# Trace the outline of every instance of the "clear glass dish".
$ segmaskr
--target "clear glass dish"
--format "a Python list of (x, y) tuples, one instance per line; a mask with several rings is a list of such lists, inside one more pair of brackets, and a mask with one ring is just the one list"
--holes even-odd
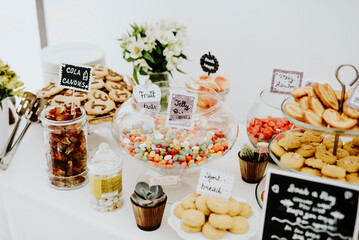
[[(156, 82), (161, 91), (161, 111), (148, 113), (149, 110), (145, 110), (132, 97), (121, 106), (116, 113), (113, 120), (112, 129), (114, 137), (124, 152), (134, 160), (163, 175), (182, 175), (199, 170), (201, 166), (208, 164), (208, 163), (225, 155), (232, 147), (238, 137), (239, 129), (238, 122), (232, 114), (230, 110), (225, 106), (216, 92), (210, 88), (202, 86), (198, 89), (191, 89), (185, 86), (185, 82), (175, 81), (168, 82)], [(186, 129), (166, 126), (167, 110), (170, 90), (176, 90), (198, 95), (197, 108), (193, 115), (194, 123), (194, 129)], [(177, 114), (177, 118), (187, 118), (187, 114)], [(149, 158), (154, 158), (158, 155), (159, 161)]]
[(261, 180), (257, 183), (255, 190), (255, 195), (258, 206), (262, 209), (263, 205), (263, 200), (261, 199), (265, 196), (264, 195), (266, 180), (266, 175), (264, 175)]
[(281, 105), (284, 99), (288, 98), (288, 95), (275, 93), (270, 92), (270, 88), (262, 90), (259, 96), (259, 100), (252, 106), (247, 115), (246, 125), (246, 129), (248, 137), (253, 146), (267, 147), (269, 142), (272, 137), (281, 132), (289, 129), (293, 126), (283, 115), (281, 109)]
[(333, 128), (328, 126), (329, 127), (320, 127), (309, 124), (295, 119), (289, 116), (284, 110), (284, 108), (285, 104), (290, 103), (295, 103), (295, 101), (293, 97), (288, 97), (290, 98), (285, 99), (282, 104), (281, 107), (283, 114), (288, 120), (297, 126), (298, 126), (304, 129), (325, 134), (337, 135), (342, 136), (359, 136), (359, 131), (351, 130), (346, 130)]

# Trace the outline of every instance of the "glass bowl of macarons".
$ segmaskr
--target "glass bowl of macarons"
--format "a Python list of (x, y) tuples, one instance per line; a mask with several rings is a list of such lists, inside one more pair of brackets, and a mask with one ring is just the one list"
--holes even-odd
[(328, 179), (341, 181), (350, 183), (359, 184), (359, 138), (342, 136), (338, 140), (337, 151), (335, 155), (333, 155), (335, 139), (335, 135), (325, 135), (321, 133), (303, 129), (301, 127), (283, 132), (275, 136), (269, 143), (269, 152), (270, 156), (276, 164), (284, 170), (321, 177)]

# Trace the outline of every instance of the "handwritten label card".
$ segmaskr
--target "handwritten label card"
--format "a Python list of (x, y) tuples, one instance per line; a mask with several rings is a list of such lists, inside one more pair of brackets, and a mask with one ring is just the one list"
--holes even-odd
[(159, 109), (160, 105), (161, 95), (161, 91), (159, 87), (157, 85), (153, 84), (149, 84), (144, 86), (136, 85), (133, 90), (133, 95), (136, 100), (141, 108), (145, 109), (146, 114), (151, 116), (155, 116)]
[(203, 195), (212, 196), (217, 196), (221, 197), (226, 200), (229, 200), (231, 193), (234, 180), (234, 176), (230, 174), (216, 170), (207, 168), (202, 168), (199, 178), (196, 190), (196, 192)]
[(357, 84), (354, 89), (352, 93), (349, 97), (345, 104), (352, 108), (357, 109), (355, 110), (359, 110), (359, 87), (358, 87), (359, 85)]
[(196, 109), (198, 96), (197, 94), (188, 93), (188, 92), (180, 90), (170, 90), (169, 100), (168, 107), (166, 123), (167, 126), (174, 127), (189, 129), (193, 129), (194, 124), (194, 120), (193, 115)]
[(178, 177), (176, 176), (163, 176), (159, 177), (151, 177), (150, 180), (150, 185), (160, 185), (164, 186), (175, 185), (177, 184)]
[(293, 239), (334, 240), (342, 240), (357, 239), (358, 235), (358, 208), (359, 186), (345, 183), (333, 180), (328, 180), (312, 176), (269, 169), (266, 178), (266, 186), (261, 228), (261, 239), (285, 239), (289, 240)]
[(289, 94), (294, 89), (302, 86), (303, 76), (303, 72), (288, 71), (286, 70), (274, 69), (273, 72), (272, 80), (271, 89), (270, 91), (274, 93)]
[(76, 90), (88, 92), (90, 91), (90, 86), (92, 71), (92, 67), (88, 66), (69, 64), (63, 63), (61, 64), (59, 77), (60, 76), (59, 86), (62, 87), (71, 89)]

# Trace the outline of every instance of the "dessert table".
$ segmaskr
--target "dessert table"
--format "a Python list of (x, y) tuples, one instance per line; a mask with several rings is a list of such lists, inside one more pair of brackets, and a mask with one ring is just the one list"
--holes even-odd
[[(67, 191), (54, 190), (47, 182), (47, 174), (45, 170), (45, 162), (44, 147), (42, 135), (42, 128), (39, 124), (35, 124), (30, 127), (22, 142), (8, 170), (0, 172), (0, 239), (4, 240), (51, 239), (108, 239), (180, 239), (176, 232), (170, 227), (167, 221), (172, 204), (167, 204), (161, 226), (158, 230), (151, 232), (146, 232), (139, 229), (136, 224), (130, 201), (130, 197), (139, 176), (147, 171), (146, 167), (131, 159), (125, 159), (123, 167), (123, 192), (124, 204), (118, 211), (103, 213), (91, 209), (89, 204), (90, 190), (89, 183), (79, 189)], [(224, 157), (207, 165), (207, 167), (225, 171), (235, 175), (232, 195), (241, 197), (251, 203), (254, 208), (261, 212), (255, 198), (255, 184), (245, 183), (241, 178), (237, 153), (241, 145), (248, 142), (245, 126), (241, 125), (239, 137), (231, 151)], [(121, 151), (113, 139), (109, 124), (93, 127), (88, 139), (91, 157), (101, 142), (109, 142), (113, 150)], [(276, 167), (276, 165), (269, 163), (268, 167)], [(251, 239), (259, 239), (257, 235)]]

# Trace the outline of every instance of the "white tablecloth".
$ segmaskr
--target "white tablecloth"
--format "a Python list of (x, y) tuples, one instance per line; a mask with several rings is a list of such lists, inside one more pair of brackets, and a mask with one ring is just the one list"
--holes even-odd
[[(43, 240), (84, 239), (93, 240), (104, 239), (108, 240), (117, 239), (180, 239), (174, 230), (168, 225), (167, 220), (172, 204), (167, 204), (161, 226), (158, 230), (150, 232), (141, 231), (136, 224), (129, 198), (140, 175), (148, 169), (132, 159), (125, 159), (123, 169), (123, 187), (124, 205), (116, 212), (103, 213), (92, 210), (89, 205), (90, 188), (89, 184), (77, 190), (65, 191), (56, 190), (48, 185), (45, 164), (44, 148), (41, 125), (37, 124), (31, 126), (24, 138), (8, 170), (0, 172), (0, 240), (25, 240), (30, 239)], [(248, 184), (242, 181), (238, 161), (237, 153), (241, 144), (248, 141), (244, 126), (242, 125), (239, 138), (232, 150), (222, 159), (212, 162), (208, 167), (232, 173), (235, 177), (232, 195), (240, 197), (249, 201), (253, 207), (260, 211), (255, 199), (255, 184)], [(97, 127), (89, 137), (89, 147), (92, 153), (100, 142), (109, 142), (113, 148), (118, 148), (112, 137), (109, 127)], [(257, 235), (251, 239), (258, 239)]]

